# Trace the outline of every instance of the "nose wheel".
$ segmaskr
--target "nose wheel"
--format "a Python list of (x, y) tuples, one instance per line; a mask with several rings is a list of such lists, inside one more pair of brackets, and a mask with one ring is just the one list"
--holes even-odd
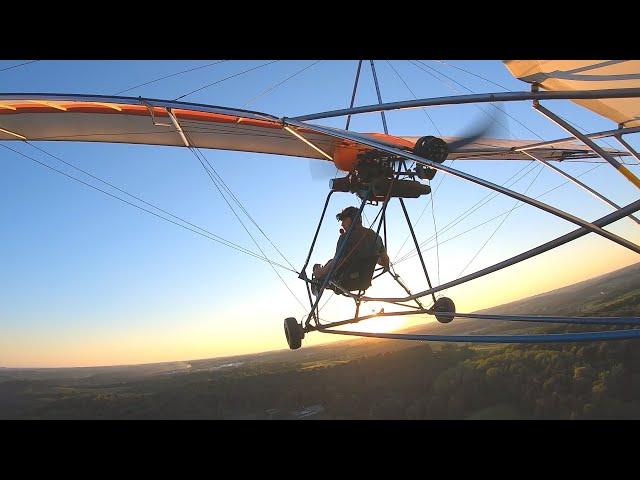
[(290, 349), (294, 350), (301, 347), (302, 340), (304, 337), (304, 332), (300, 323), (299, 325), (294, 317), (289, 317), (284, 320), (284, 328), (286, 339)]

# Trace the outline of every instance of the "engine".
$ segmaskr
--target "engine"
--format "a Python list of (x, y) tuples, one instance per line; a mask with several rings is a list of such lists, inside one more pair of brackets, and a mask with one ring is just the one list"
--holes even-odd
[[(330, 180), (330, 190), (337, 192), (351, 192), (368, 201), (384, 201), (387, 196), (402, 198), (416, 198), (431, 193), (431, 187), (420, 182), (415, 178), (431, 180), (435, 176), (436, 170), (417, 163), (414, 170), (406, 170), (404, 158), (375, 151), (368, 151), (359, 155), (357, 165), (347, 176)], [(420, 137), (411, 152), (436, 163), (444, 162), (448, 155), (448, 148), (446, 142), (439, 138), (431, 136)]]

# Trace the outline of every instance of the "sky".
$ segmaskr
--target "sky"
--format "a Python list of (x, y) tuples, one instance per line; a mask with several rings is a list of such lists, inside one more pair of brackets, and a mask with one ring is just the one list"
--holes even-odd
[[(53, 367), (133, 364), (226, 356), (287, 348), (282, 326), (284, 317), (306, 315), (306, 288), (293, 272), (278, 269), (288, 289), (266, 263), (161, 220), (74, 181), (2, 147), (0, 159), (0, 367)], [(251, 109), (279, 116), (293, 116), (348, 107), (358, 61), (307, 60), (259, 61), (34, 61), (0, 60), (0, 92), (65, 93), (139, 96)], [(460, 222), (449, 224), (491, 191), (438, 172), (432, 183), (432, 205), (426, 197), (406, 202), (419, 242), (438, 234), (423, 250), (431, 279), (438, 284), (481, 269), (575, 229), (573, 225), (527, 205), (515, 208), (508, 216), (487, 221), (515, 207), (514, 199), (498, 196)], [(184, 148), (100, 143), (38, 142), (41, 151), (21, 142), (0, 142), (55, 168), (99, 185), (46, 153), (55, 156), (245, 248), (258, 251), (191, 152)], [(313, 179), (308, 160), (283, 156), (209, 150), (201, 150), (246, 209), (296, 270), (303, 266), (328, 190), (328, 181)], [(518, 265), (443, 292), (454, 300), (458, 311), (470, 312), (548, 291), (638, 262), (637, 254), (593, 234)], [(375, 61), (383, 102), (469, 93), (528, 90), (528, 85), (513, 78), (499, 60), (410, 61)], [(515, 174), (524, 175), (514, 188), (589, 221), (607, 214), (612, 209), (571, 184), (546, 192), (566, 182), (555, 173), (526, 162), (483, 162), (454, 162), (453, 167), (501, 185)], [(467, 105), (387, 112), (390, 135), (459, 135), (493, 110)], [(565, 132), (535, 112), (527, 102), (505, 104), (507, 128), (499, 128), (495, 137), (546, 140), (568, 136)], [(572, 163), (561, 167), (622, 206), (637, 199), (637, 190), (608, 164)], [(323, 263), (332, 256), (339, 227), (333, 215), (346, 206), (359, 204), (355, 195), (334, 195), (311, 263)], [(553, 101), (546, 105), (585, 132), (616, 128), (613, 123), (567, 101)], [(410, 250), (411, 239), (397, 254), (409, 233), (397, 203), (389, 205), (389, 252), (393, 261)], [(396, 269), (414, 292), (428, 288), (417, 257), (398, 263)], [(363, 63), (355, 105), (378, 103), (369, 62)], [(353, 302), (333, 297), (321, 313), (327, 321), (352, 317)], [(382, 132), (380, 114), (353, 116), (349, 129), (362, 132)], [(386, 331), (426, 320), (389, 319), (370, 320), (356, 329)], [(624, 218), (607, 228), (635, 242), (640, 242), (639, 226)], [(403, 294), (393, 282), (382, 278), (367, 292), (372, 296), (394, 296)], [(249, 229), (269, 258), (287, 264), (245, 217)], [(342, 339), (312, 332), (303, 340), (303, 347)], [(344, 128), (345, 118), (318, 120), (318, 124)], [(376, 207), (365, 208), (365, 224), (376, 216)], [(640, 147), (638, 135), (625, 137), (636, 149)], [(640, 176), (640, 167), (632, 165), (629, 170)], [(381, 305), (367, 305), (365, 314)], [(620, 147), (612, 140), (601, 145)]]

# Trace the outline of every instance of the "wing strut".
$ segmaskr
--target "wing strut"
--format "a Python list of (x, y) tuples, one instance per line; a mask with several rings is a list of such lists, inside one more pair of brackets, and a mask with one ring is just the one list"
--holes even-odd
[(638, 188), (640, 188), (640, 179), (627, 169), (626, 167), (616, 160), (607, 152), (586, 136), (580, 132), (563, 119), (541, 105), (540, 105), (538, 100), (533, 100), (533, 108), (570, 133), (580, 140), (589, 148), (613, 166), (613, 167)]
[[(535, 156), (527, 151), (523, 151), (524, 154), (541, 163), (545, 166), (551, 169), (585, 190), (600, 200), (618, 210), (621, 208), (621, 207), (606, 197), (574, 177), (548, 162)], [(636, 223), (640, 225), (640, 220), (636, 217), (629, 214), (629, 218)]]
[[(626, 149), (640, 162), (640, 154), (630, 145), (621, 137), (625, 133), (625, 129), (622, 127), (619, 129), (614, 136), (619, 143)], [(640, 131), (640, 128), (637, 130)]]

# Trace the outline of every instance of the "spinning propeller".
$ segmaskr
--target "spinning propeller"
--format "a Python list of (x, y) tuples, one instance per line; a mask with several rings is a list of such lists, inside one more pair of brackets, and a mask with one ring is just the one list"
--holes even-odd
[[(483, 138), (495, 137), (502, 128), (508, 132), (508, 126), (504, 120), (505, 113), (502, 104), (492, 104), (495, 111), (490, 114), (485, 111), (474, 119), (454, 140), (447, 142), (437, 137), (431, 136), (425, 136), (418, 139), (412, 151), (415, 154), (427, 159), (440, 163), (446, 160), (449, 153), (456, 151)], [(332, 162), (320, 160), (309, 160), (309, 168), (311, 179), (315, 181), (324, 181), (334, 178), (339, 173)]]

